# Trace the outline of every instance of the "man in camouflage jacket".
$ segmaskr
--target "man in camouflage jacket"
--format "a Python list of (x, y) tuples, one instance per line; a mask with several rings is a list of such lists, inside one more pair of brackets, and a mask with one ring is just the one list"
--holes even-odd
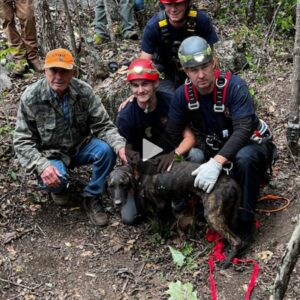
[(86, 186), (83, 193), (83, 205), (92, 223), (96, 225), (106, 225), (108, 221), (101, 202), (101, 197), (104, 187), (105, 179), (115, 163), (117, 153), (122, 161), (126, 164), (125, 147), (125, 141), (118, 133), (100, 100), (94, 93), (91, 87), (86, 83), (74, 77), (74, 61), (71, 53), (65, 49), (56, 49), (48, 52), (45, 61), (45, 77), (28, 87), (22, 95), (17, 117), (14, 139), (14, 147), (21, 165), (29, 172), (35, 172), (40, 180), (42, 188), (50, 192), (55, 203), (59, 205), (66, 205), (69, 199), (68, 187), (69, 183), (68, 168), (73, 168), (81, 165), (92, 164), (92, 174), (91, 179)]

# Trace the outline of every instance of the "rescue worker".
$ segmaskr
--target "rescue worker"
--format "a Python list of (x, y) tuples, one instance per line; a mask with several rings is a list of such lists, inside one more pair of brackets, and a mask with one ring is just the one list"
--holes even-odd
[[(125, 39), (138, 40), (138, 33), (134, 29), (135, 22), (134, 15), (134, 0), (120, 0), (120, 12), (121, 24), (122, 34)], [(107, 32), (107, 21), (105, 9), (104, 5), (103, 0), (96, 0), (95, 18), (94, 23), (94, 31), (95, 29), (94, 42), (97, 44), (104, 43), (109, 40), (109, 36)]]
[(212, 190), (221, 172), (224, 168), (239, 184), (242, 190), (242, 200), (238, 223), (237, 234), (248, 243), (252, 240), (253, 224), (257, 198), (258, 198), (260, 185), (276, 154), (276, 147), (271, 141), (272, 134), (265, 122), (258, 119), (246, 82), (238, 76), (227, 73), (219, 75), (211, 48), (203, 38), (193, 36), (184, 40), (180, 46), (178, 54), (182, 66), (188, 78), (185, 83), (176, 92), (172, 101), (168, 117), (169, 121), (165, 133), (172, 136), (175, 141), (180, 139), (180, 133), (186, 125), (190, 124), (208, 161), (195, 170), (192, 174), (195, 178), (194, 185), (208, 193)]
[[(174, 146), (169, 144), (168, 138), (162, 141), (161, 137), (168, 121), (167, 117), (172, 96), (168, 93), (157, 91), (159, 84), (159, 74), (152, 61), (148, 59), (137, 58), (130, 64), (127, 77), (134, 99), (125, 106), (118, 114), (116, 124), (121, 135), (126, 138), (127, 142), (126, 147), (126, 154), (128, 163), (135, 166), (141, 160), (143, 151), (143, 138), (154, 144), (163, 144), (166, 152), (171, 151), (172, 158), (179, 159), (183, 159), (200, 162), (204, 159), (201, 152), (197, 149), (192, 148), (195, 143), (195, 138), (189, 127), (183, 128), (180, 136), (180, 140), (174, 150)], [(121, 216), (124, 223), (129, 224), (135, 223), (138, 214), (136, 206), (131, 199), (131, 202), (127, 201), (126, 205), (121, 208)], [(184, 204), (182, 201), (174, 201), (173, 206), (174, 209), (180, 210)]]
[[(14, 48), (13, 57), (15, 61), (15, 66), (12, 72), (17, 75), (21, 75), (25, 73), (28, 65), (32, 67), (35, 71), (40, 72), (42, 71), (42, 66), (38, 57), (37, 49), (38, 49), (37, 33), (36, 32), (34, 10), (34, 0), (0, 0), (0, 17), (5, 35), (7, 36), (9, 47)], [(20, 22), (21, 30), (17, 30), (15, 18), (16, 16)]]
[(125, 140), (119, 134), (116, 128), (110, 119), (101, 101), (94, 93), (90, 85), (73, 77), (75, 73), (73, 56), (68, 50), (60, 48), (48, 52), (45, 61), (45, 77), (29, 86), (22, 95), (18, 112), (13, 142), (16, 153), (20, 163), (29, 173), (34, 173), (39, 177), (40, 187), (50, 193), (55, 204), (60, 205), (65, 205), (70, 201), (68, 169), (83, 165), (92, 164), (92, 175), (83, 192), (83, 206), (91, 222), (95, 225), (106, 225), (108, 221), (107, 216), (104, 210), (101, 196), (104, 189), (106, 177), (114, 166), (117, 153), (122, 162), (127, 163), (125, 152)]
[(211, 46), (217, 42), (218, 38), (209, 16), (204, 12), (191, 6), (191, 0), (160, 0), (160, 3), (164, 5), (165, 9), (153, 16), (146, 24), (143, 34), (141, 48), (141, 57), (151, 59), (157, 64), (159, 71), (163, 73), (164, 79), (161, 81), (159, 89), (173, 93), (177, 87), (183, 83), (186, 76), (181, 67), (177, 54), (179, 46), (185, 38), (195, 35), (204, 38)]

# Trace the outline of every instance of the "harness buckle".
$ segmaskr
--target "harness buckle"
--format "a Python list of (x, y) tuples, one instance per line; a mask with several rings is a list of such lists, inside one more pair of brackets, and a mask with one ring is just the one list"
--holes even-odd
[(206, 138), (206, 143), (211, 149), (215, 151), (219, 151), (221, 147), (220, 148), (221, 144), (220, 141), (218, 139), (215, 135), (208, 135)]
[(225, 78), (224, 77), (224, 82), (223, 83), (219, 83), (220, 80), (217, 79), (216, 82), (216, 86), (219, 88), (224, 88), (225, 87), (227, 83), (227, 79)]
[(221, 113), (223, 113), (225, 110), (225, 105), (223, 104), (219, 105), (221, 104), (214, 104), (213, 108), (214, 110), (214, 112)]
[(196, 102), (189, 102), (188, 105), (189, 110), (195, 110), (199, 109), (200, 105), (198, 101), (194, 101)]
[(229, 175), (231, 170), (233, 169), (233, 163), (232, 162), (228, 162), (224, 165), (223, 169), (227, 175)]

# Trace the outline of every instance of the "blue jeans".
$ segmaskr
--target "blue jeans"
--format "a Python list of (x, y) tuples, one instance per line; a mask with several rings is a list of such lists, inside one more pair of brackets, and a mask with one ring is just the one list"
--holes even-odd
[[(116, 161), (116, 155), (113, 150), (108, 144), (101, 140), (97, 138), (93, 138), (87, 143), (82, 146), (77, 154), (71, 156), (71, 162), (69, 166), (70, 169), (79, 166), (85, 165), (92, 164), (92, 174), (91, 178), (88, 183), (84, 189), (84, 195), (91, 196), (100, 196), (103, 192), (106, 178), (112, 169)], [(58, 170), (60, 174), (61, 183), (59, 187), (54, 188), (50, 188), (42, 184), (41, 188), (53, 193), (58, 194), (64, 191), (68, 187), (69, 183), (69, 179), (68, 170), (66, 166), (63, 161), (59, 160), (50, 160), (51, 164)]]
[(143, 9), (144, 9), (144, 0), (135, 0), (134, 5), (135, 11), (139, 11)]

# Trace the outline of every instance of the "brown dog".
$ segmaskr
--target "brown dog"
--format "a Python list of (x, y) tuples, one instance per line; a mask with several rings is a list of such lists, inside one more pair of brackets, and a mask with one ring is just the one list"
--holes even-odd
[[(230, 228), (234, 227), (236, 220), (241, 198), (241, 193), (238, 184), (231, 178), (225, 174), (221, 174), (212, 192), (208, 194), (198, 188), (194, 188), (194, 177), (190, 174), (200, 165), (192, 162), (175, 162), (170, 172), (159, 174), (150, 175), (144, 174), (140, 176), (136, 191), (136, 195), (144, 200), (145, 204), (153, 206), (158, 211), (163, 211), (166, 205), (175, 200), (183, 198), (189, 195), (197, 198), (202, 201), (204, 209), (204, 215), (209, 225), (220, 234), (223, 238), (227, 240), (231, 247), (231, 249), (226, 260), (223, 264), (223, 267), (228, 267), (231, 261), (245, 245), (239, 237), (234, 234)], [(127, 189), (134, 188), (129, 166), (123, 166), (111, 172), (108, 181), (108, 185), (111, 192), (114, 203), (121, 201), (126, 201), (126, 192), (116, 192), (116, 189)], [(123, 195), (121, 199), (117, 199), (116, 195)]]

